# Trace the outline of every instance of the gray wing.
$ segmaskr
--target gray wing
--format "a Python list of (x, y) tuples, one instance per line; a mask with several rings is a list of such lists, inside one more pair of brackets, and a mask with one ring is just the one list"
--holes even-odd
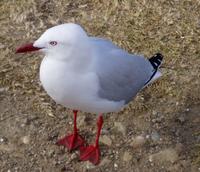
[(132, 55), (116, 46), (110, 41), (98, 38), (90, 37), (91, 40), (94, 47), (94, 57), (95, 59), (94, 68), (96, 71), (99, 80), (100, 88), (98, 93), (100, 97), (108, 100), (115, 101), (119, 101), (123, 100), (127, 103), (132, 100), (135, 95), (143, 88), (145, 83), (152, 75), (154, 70), (152, 66), (149, 61), (142, 56)]

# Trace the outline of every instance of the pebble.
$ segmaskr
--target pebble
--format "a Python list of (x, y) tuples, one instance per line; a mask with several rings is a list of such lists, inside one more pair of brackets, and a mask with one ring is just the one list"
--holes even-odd
[(38, 117), (33, 115), (32, 115), (23, 114), (26, 115), (26, 118), (22, 119), (21, 124), (22, 122), (21, 126), (23, 127), (27, 125), (29, 125), (34, 121), (38, 119)]
[(153, 119), (152, 120), (153, 123), (161, 123), (163, 119), (162, 115), (161, 117), (160, 117)]
[(149, 156), (149, 161), (152, 162), (156, 163), (160, 162), (161, 163), (165, 162), (169, 162), (173, 163), (177, 161), (178, 159), (178, 151), (177, 153), (176, 149), (170, 148), (162, 150), (160, 152), (153, 154)]
[(101, 161), (99, 165), (100, 166), (104, 166), (111, 163), (111, 160), (107, 158), (105, 158), (102, 160)]
[(105, 135), (108, 134), (109, 134), (109, 129), (104, 128), (101, 130), (101, 134)]
[(177, 119), (180, 124), (184, 124), (186, 120), (184, 116), (181, 116), (177, 118)]
[(86, 121), (86, 116), (84, 115), (79, 115), (77, 118), (77, 123), (78, 127), (84, 126)]
[(132, 155), (128, 152), (126, 151), (123, 156), (123, 161), (128, 162), (132, 159)]
[(160, 136), (158, 132), (156, 131), (154, 132), (152, 132), (151, 135), (151, 139), (154, 141), (159, 141), (160, 140)]
[(73, 160), (78, 158), (76, 157), (78, 157), (76, 153), (72, 153), (70, 159)]
[(67, 169), (64, 165), (60, 170), (62, 172), (68, 171), (67, 170)]
[(56, 152), (52, 149), (51, 148), (48, 152), (48, 156), (50, 157), (54, 157), (53, 156), (55, 153)]
[(118, 168), (118, 164), (114, 163), (114, 167), (117, 168)]
[(49, 141), (53, 141), (53, 140), (58, 138), (59, 133), (56, 131), (51, 132), (47, 137), (48, 142)]
[(149, 139), (150, 137), (151, 136), (147, 134), (146, 137), (146, 139)]
[(104, 135), (100, 137), (99, 141), (104, 144), (110, 146), (112, 145), (112, 141), (111, 138), (105, 135)]
[(187, 171), (186, 169), (191, 169), (189, 170), (194, 171), (196, 170), (192, 170), (191, 167), (191, 162), (188, 160), (180, 160), (178, 163), (174, 164), (168, 168), (168, 171), (172, 172), (177, 171), (183, 171), (179, 169), (185, 169)]
[(177, 143), (175, 149), (177, 152), (179, 154), (184, 151), (184, 145), (181, 143)]
[(189, 112), (191, 110), (188, 108), (186, 108), (186, 111)]
[(1, 49), (5, 48), (5, 44), (4, 46), (1, 42), (0, 45), (0, 49)]
[(130, 144), (132, 146), (135, 148), (137, 148), (142, 147), (145, 143), (146, 141), (144, 137), (142, 136), (136, 136)]
[(154, 116), (158, 114), (158, 111), (157, 113), (154, 109), (152, 112), (152, 113)]
[(90, 170), (88, 169), (93, 169), (97, 167), (90, 162), (88, 160), (84, 166), (86, 166), (87, 169)]
[(49, 115), (47, 116), (53, 117), (57, 117), (51, 112), (46, 113)]
[(15, 145), (9, 144), (0, 144), (0, 151), (4, 151), (9, 152), (13, 151), (15, 149)]
[(8, 88), (2, 88), (4, 87), (0, 88), (0, 93), (2, 93), (8, 91)]
[[(111, 163), (111, 160), (106, 157), (107, 158), (102, 159), (99, 165), (98, 166), (99, 167), (105, 166)], [(93, 169), (97, 167), (97, 166), (93, 165), (93, 164), (88, 161), (86, 163), (86, 168), (89, 169)]]
[(198, 136), (196, 138), (198, 143), (199, 141), (200, 143), (200, 136)]
[(114, 127), (120, 132), (124, 135), (126, 135), (126, 130), (127, 130), (125, 126), (126, 125), (124, 125), (120, 122), (114, 122)]
[(30, 137), (29, 136), (25, 136), (21, 138), (22, 142), (25, 144), (29, 144), (30, 142)]
[(0, 143), (4, 143), (8, 142), (8, 139), (7, 138), (3, 136), (4, 137), (0, 137)]

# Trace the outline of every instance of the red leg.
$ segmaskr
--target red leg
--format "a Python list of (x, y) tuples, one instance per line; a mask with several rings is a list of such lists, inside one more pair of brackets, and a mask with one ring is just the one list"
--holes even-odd
[(98, 127), (95, 143), (94, 145), (85, 146), (81, 146), (80, 149), (80, 160), (85, 161), (89, 160), (89, 161), (95, 165), (98, 165), (100, 161), (100, 154), (99, 143), (99, 139), (103, 123), (103, 118), (101, 114), (98, 118), (97, 123), (97, 127)]
[(59, 140), (58, 140), (56, 144), (58, 145), (62, 145), (68, 148), (70, 151), (76, 149), (84, 144), (84, 141), (78, 133), (77, 124), (76, 126), (77, 112), (79, 111), (75, 110), (73, 111), (74, 115), (74, 130), (72, 134), (68, 135), (63, 138), (62, 138)]

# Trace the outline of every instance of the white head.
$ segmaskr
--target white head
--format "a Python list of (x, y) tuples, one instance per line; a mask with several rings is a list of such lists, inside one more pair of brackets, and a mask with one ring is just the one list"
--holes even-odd
[(45, 31), (40, 37), (40, 38), (33, 43), (29, 44), (27, 44), (17, 49), (16, 53), (21, 53), (39, 50), (40, 51), (44, 52), (46, 56), (48, 56), (52, 58), (59, 58), (63, 60), (69, 58), (71, 52), (76, 53), (78, 49), (82, 49), (87, 46), (87, 38), (88, 38), (86, 33), (81, 26), (71, 23), (67, 23), (69, 24), (63, 24), (56, 26), (53, 27)]

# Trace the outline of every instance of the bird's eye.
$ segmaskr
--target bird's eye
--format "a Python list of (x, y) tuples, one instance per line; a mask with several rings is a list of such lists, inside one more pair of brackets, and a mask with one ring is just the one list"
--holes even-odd
[(51, 45), (54, 46), (58, 45), (57, 44), (57, 42), (56, 41), (52, 41), (48, 43)]

